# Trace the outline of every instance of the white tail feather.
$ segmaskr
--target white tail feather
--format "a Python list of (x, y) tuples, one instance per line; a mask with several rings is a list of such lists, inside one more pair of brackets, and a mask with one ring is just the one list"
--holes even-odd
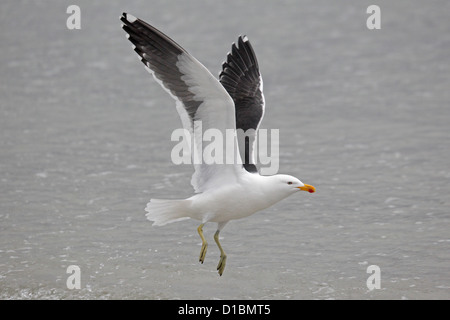
[(187, 208), (187, 204), (186, 200), (175, 200), (155, 199), (151, 199), (147, 205), (145, 209), (147, 212), (146, 216), (148, 220), (153, 221), (153, 226), (161, 226), (170, 223), (187, 219), (189, 219)]

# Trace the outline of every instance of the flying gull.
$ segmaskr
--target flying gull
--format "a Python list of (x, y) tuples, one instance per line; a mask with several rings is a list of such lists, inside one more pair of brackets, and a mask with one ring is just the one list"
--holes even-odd
[[(225, 136), (225, 131), (231, 129), (236, 132), (240, 129), (249, 133), (236, 153), (234, 163), (228, 164), (208, 163), (204, 162), (194, 163), (194, 172), (191, 182), (196, 194), (186, 199), (173, 200), (151, 199), (146, 208), (146, 217), (156, 226), (191, 218), (202, 222), (197, 229), (202, 241), (199, 262), (204, 262), (208, 244), (203, 234), (203, 226), (208, 222), (217, 222), (217, 230), (214, 235), (214, 239), (220, 251), (220, 259), (217, 268), (219, 275), (223, 274), (227, 257), (219, 241), (219, 233), (229, 221), (246, 217), (266, 208), (299, 191), (316, 192), (314, 187), (303, 183), (293, 176), (280, 174), (265, 176), (259, 174), (255, 165), (255, 144), (258, 127), (263, 117), (265, 105), (262, 80), (254, 51), (247, 37), (238, 37), (238, 44), (233, 44), (231, 50), (222, 66), (222, 71), (217, 79), (196, 59), (178, 44), (156, 28), (130, 14), (124, 13), (121, 18), (123, 28), (145, 66), (155, 79), (176, 101), (176, 107), (184, 128), (193, 135), (193, 149), (192, 156), (202, 157), (205, 146), (201, 143), (202, 133), (209, 129), (220, 130)], [(238, 148), (237, 138), (234, 134), (234, 145)], [(195, 130), (200, 122), (202, 130)]]

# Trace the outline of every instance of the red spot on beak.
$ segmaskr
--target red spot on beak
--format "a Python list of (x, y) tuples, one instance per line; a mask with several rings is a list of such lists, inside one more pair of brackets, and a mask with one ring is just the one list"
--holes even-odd
[(310, 193), (314, 193), (315, 191), (315, 187), (314, 187), (310, 185), (305, 184), (305, 185), (301, 187), (297, 187), (301, 190), (304, 191), (308, 191)]

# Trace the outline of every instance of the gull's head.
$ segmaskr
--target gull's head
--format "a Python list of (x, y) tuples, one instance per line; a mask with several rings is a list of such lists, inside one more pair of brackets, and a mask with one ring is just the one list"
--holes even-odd
[(276, 178), (276, 182), (279, 187), (287, 191), (289, 191), (293, 193), (297, 191), (306, 191), (310, 193), (314, 193), (316, 188), (311, 185), (305, 184), (303, 183), (298, 179), (292, 176), (288, 175), (277, 175), (273, 177)]

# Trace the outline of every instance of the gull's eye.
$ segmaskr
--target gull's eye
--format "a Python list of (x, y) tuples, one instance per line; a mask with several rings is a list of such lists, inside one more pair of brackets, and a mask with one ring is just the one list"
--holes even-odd
[(290, 181), (286, 183), (289, 185), (292, 185), (293, 182)]

